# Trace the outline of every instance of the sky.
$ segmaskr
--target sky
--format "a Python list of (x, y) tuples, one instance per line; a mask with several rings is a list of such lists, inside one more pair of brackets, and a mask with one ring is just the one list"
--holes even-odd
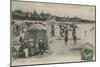
[(28, 2), (16, 1), (12, 1), (12, 6), (11, 7), (12, 11), (17, 10), (17, 9), (22, 10), (26, 12), (26, 11), (33, 12), (34, 12), (35, 9), (38, 13), (41, 13), (41, 11), (45, 13), (49, 13), (53, 15), (59, 16), (63, 17), (64, 16), (68, 17), (67, 16), (71, 17), (75, 17), (75, 16), (79, 17), (83, 19), (95, 20), (95, 6), (77, 5), (65, 4), (61, 4), (47, 3), (32, 2)]

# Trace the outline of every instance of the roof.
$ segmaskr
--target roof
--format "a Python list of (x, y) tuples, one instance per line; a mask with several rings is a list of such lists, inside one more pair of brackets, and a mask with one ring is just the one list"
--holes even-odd
[(34, 24), (27, 29), (29, 31), (32, 30), (30, 31), (39, 30), (46, 30), (46, 27), (41, 24)]

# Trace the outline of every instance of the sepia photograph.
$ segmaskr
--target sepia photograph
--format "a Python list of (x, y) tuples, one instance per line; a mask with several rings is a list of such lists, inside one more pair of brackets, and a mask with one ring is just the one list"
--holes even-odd
[(10, 50), (11, 66), (18, 66), (33, 65), (50, 64), (67, 63), (86, 62), (91, 62), (96, 61), (96, 6), (94, 5), (82, 5), (76, 4), (58, 3), (41, 2), (29, 1), (11, 1), (11, 13), (10, 32)]

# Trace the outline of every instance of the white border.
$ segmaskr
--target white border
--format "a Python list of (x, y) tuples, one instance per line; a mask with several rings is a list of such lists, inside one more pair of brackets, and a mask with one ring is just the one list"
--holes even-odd
[[(10, 67), (10, 0), (0, 0), (0, 67)], [(60, 3), (64, 3), (79, 4), (83, 4), (92, 5), (96, 5), (97, 9), (97, 14), (96, 18), (97, 17), (96, 27), (97, 31), (96, 34), (97, 32), (97, 40), (96, 38), (97, 44), (96, 43), (97, 47), (97, 61), (95, 62), (78, 63), (63, 64), (46, 65), (32, 66), (35, 67), (81, 67), (79, 66), (84, 67), (88, 67), (86, 66), (93, 67), (99, 67), (100, 65), (99, 66), (100, 60), (100, 38), (99, 40), (100, 36), (100, 33), (99, 28), (100, 30), (99, 26), (100, 28), (100, 22), (99, 17), (100, 19), (100, 14), (99, 15), (98, 13), (100, 13), (100, 8), (99, 5), (100, 7), (99, 2), (100, 4), (99, 0), (33, 0), (34, 1), (51, 2)], [(26, 66), (29, 67), (31, 66)], [(29, 0), (31, 1), (33, 1), (31, 0)]]

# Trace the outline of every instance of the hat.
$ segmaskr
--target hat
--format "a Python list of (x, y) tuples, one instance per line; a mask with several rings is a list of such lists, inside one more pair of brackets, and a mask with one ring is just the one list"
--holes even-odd
[(26, 32), (27, 30), (25, 28), (21, 31)]
[(40, 40), (40, 42), (43, 42), (43, 40)]
[(34, 39), (30, 39), (27, 41), (31, 41), (30, 42), (34, 41)]

